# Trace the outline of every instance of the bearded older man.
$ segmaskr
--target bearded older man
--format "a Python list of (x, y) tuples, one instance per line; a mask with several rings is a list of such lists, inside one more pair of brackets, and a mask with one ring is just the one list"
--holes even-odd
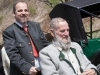
[(97, 75), (98, 74), (97, 71), (96, 67), (92, 64), (91, 63), (86, 57), (83, 53), (82, 49), (78, 43), (72, 42), (71, 42), (69, 34), (69, 28), (68, 24), (64, 19), (60, 18), (56, 18), (52, 19), (50, 26), (51, 36), (52, 34), (53, 38), (52, 44), (51, 44), (48, 46), (42, 49), (39, 54), (40, 59), (40, 63), (42, 74), (43, 75), (95, 75), (95, 74)]

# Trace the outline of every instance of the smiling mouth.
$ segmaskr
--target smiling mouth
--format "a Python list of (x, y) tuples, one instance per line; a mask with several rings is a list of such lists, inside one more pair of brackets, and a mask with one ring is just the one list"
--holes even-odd
[(26, 17), (21, 17), (22, 20), (23, 18), (23, 20), (28, 18)]
[(21, 18), (26, 18), (28, 16), (21, 16)]

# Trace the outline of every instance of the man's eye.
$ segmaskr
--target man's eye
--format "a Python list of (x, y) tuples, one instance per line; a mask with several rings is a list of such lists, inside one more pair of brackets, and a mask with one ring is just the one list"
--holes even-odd
[(25, 10), (25, 12), (28, 12), (28, 10)]
[(61, 30), (60, 32), (65, 32), (65, 30)]
[(22, 10), (18, 10), (18, 12), (22, 12)]
[(28, 10), (18, 10), (18, 12), (24, 12), (22, 11), (27, 12), (28, 12)]
[(65, 32), (65, 31), (69, 32), (69, 29), (65, 30), (61, 30), (60, 32)]

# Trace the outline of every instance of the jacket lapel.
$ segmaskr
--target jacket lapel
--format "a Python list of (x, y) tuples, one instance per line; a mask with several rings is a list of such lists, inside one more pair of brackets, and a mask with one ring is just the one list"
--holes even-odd
[[(69, 62), (66, 58), (65, 60), (65, 56), (60, 50), (60, 54), (59, 57), (60, 61), (64, 61), (70, 65), (70, 68), (71, 66), (73, 70), (75, 74), (76, 74), (76, 73), (71, 63), (70, 64), (70, 60)], [(76, 49), (74, 48), (70, 48), (73, 53), (74, 55), (75, 53), (75, 55), (80, 67), (80, 71), (83, 72), (83, 68), (82, 70), (81, 65), (76, 53)]]
[(70, 68), (71, 66), (73, 70), (75, 74), (76, 74), (76, 73), (71, 63), (66, 59), (65, 60), (65, 56), (60, 50), (60, 54), (59, 57), (60, 61), (64, 61), (68, 63), (70, 66)]
[(83, 72), (83, 68), (82, 70), (80, 62), (76, 53), (76, 49), (71, 47), (72, 48), (70, 48), (73, 53), (74, 55), (75, 53), (75, 55), (80, 67), (80, 71)]

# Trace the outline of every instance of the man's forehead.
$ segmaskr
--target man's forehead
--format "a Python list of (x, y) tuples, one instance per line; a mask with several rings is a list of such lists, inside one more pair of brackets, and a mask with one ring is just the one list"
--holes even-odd
[(57, 26), (57, 28), (63, 28), (64, 27), (69, 28), (68, 24), (65, 20), (65, 22), (59, 22)]
[(20, 3), (17, 3), (15, 7), (18, 8), (25, 8), (26, 7), (27, 9), (27, 4), (23, 2), (18, 2)]

